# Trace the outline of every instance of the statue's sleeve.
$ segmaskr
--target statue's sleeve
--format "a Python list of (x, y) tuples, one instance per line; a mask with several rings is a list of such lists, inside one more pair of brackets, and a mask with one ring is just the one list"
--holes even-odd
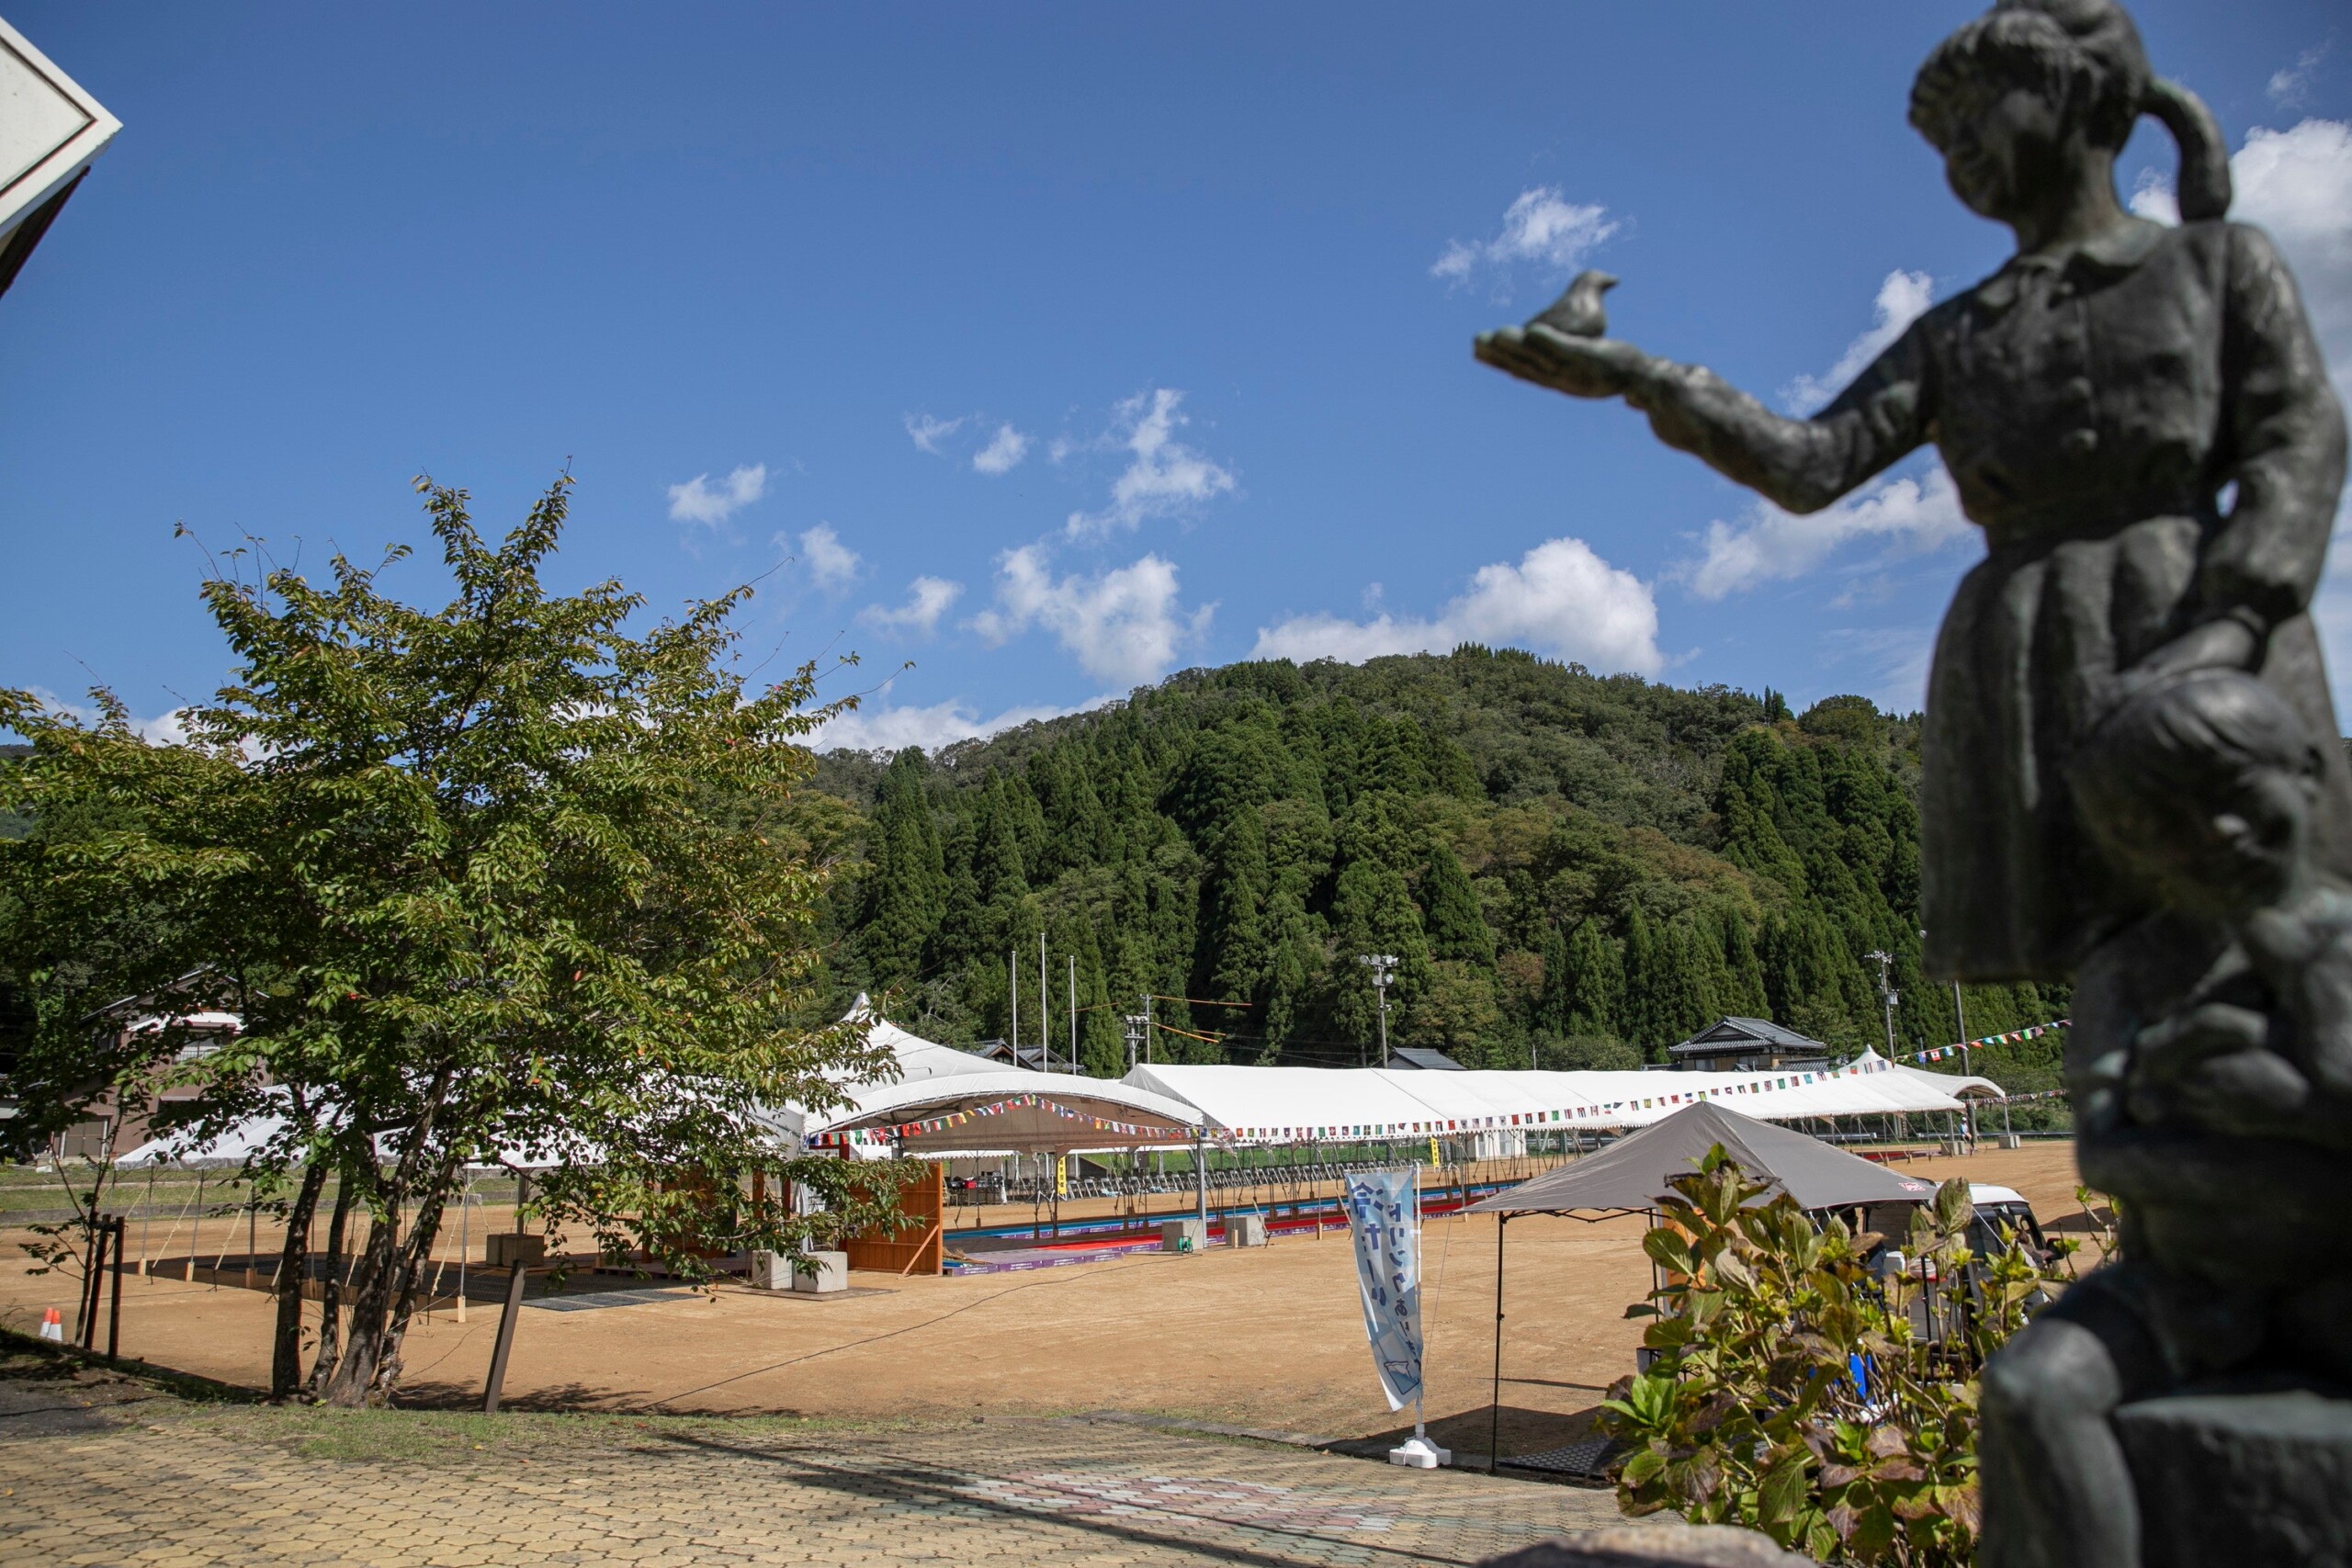
[(1694, 454), (1720, 472), (1792, 513), (1814, 513), (1837, 500), (1923, 444), (1933, 415), (1931, 317), (1913, 324), (1827, 407), (1808, 420), (1778, 415), (1703, 367), (1667, 365), (1628, 400), (1649, 413), (1654, 431), (1667, 444)]
[(2346, 427), (2292, 280), (2267, 237), (2257, 229), (2231, 225), (2222, 350), (2223, 406), (2231, 463), (2223, 477), (2236, 484), (2236, 496), (2226, 521), (2203, 548), (2199, 595), (2206, 616), (2238, 615), (2261, 634), (2307, 607), (2317, 586), (2346, 471)]

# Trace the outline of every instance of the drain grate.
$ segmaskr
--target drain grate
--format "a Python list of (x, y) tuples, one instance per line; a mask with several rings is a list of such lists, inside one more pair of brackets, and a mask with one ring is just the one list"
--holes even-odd
[(692, 1287), (653, 1287), (527, 1298), (524, 1303), (526, 1307), (562, 1312), (594, 1310), (651, 1303), (695, 1294)]
[(1505, 1457), (1500, 1462), (1506, 1467), (1586, 1477), (1599, 1477), (1620, 1450), (1615, 1438), (1598, 1437), (1532, 1453)]

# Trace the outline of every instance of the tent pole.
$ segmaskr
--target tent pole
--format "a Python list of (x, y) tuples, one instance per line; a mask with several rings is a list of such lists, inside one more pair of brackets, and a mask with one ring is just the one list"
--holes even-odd
[(1504, 1237), (1509, 1213), (1498, 1213), (1497, 1280), (1492, 1384), (1490, 1398), (1489, 1475), (1495, 1475), (1498, 1462), (1499, 1382), (1504, 1311)]

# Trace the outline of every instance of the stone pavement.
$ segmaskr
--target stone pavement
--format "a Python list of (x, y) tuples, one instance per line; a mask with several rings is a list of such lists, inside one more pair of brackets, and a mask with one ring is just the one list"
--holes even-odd
[(1552, 1536), (1620, 1522), (1608, 1494), (1451, 1472), (1419, 1472), (1294, 1448), (1222, 1440), (1085, 1417), (983, 1417), (883, 1427), (792, 1421), (329, 1412), (198, 1404), (98, 1372), (14, 1381), (0, 1368), (0, 1564), (627, 1564), (633, 1568), (745, 1563), (1358, 1564), (1467, 1563)]

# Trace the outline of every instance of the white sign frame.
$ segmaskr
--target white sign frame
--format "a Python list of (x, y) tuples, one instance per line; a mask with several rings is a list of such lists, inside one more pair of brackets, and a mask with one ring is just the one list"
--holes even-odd
[(0, 18), (0, 71), (9, 80), (0, 81), (0, 107), (21, 92), (28, 102), (45, 91), (78, 115), (79, 123), (62, 134), (40, 127), (35, 116), (0, 118), (0, 243), (91, 165), (121, 129), (122, 123), (10, 25)]

